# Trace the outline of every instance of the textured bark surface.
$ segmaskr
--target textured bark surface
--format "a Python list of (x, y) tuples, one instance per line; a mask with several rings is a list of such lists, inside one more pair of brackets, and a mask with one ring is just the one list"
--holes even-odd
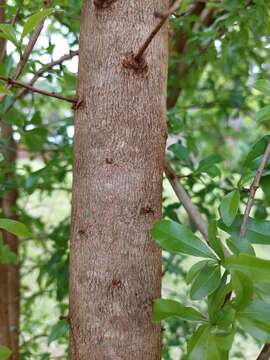
[[(0, 344), (8, 346), (12, 351), (11, 360), (19, 360), (19, 338), (18, 340), (19, 331), (19, 267), (11, 264), (6, 265), (0, 264)], [(5, 141), (5, 144), (1, 151), (5, 158), (4, 165), (4, 169), (6, 180), (12, 182), (14, 181), (14, 169), (16, 162), (16, 154), (17, 150), (15, 141), (13, 139), (13, 131), (11, 125), (4, 123), (0, 118), (0, 131), (1, 139)], [(1, 213), (4, 217), (14, 219), (16, 218), (15, 209), (17, 198), (17, 191), (14, 189), (4, 194), (0, 200)], [(9, 245), (11, 250), (16, 253), (18, 252), (18, 240), (14, 235), (4, 232), (3, 235), (5, 243)], [(4, 11), (5, 0), (0, 0), (0, 23), (5, 22), (5, 9)], [(0, 55), (1, 61), (4, 60), (6, 43), (0, 38)]]
[[(19, 333), (20, 299), (20, 285), (19, 266), (11, 264), (4, 265), (0, 265), (1, 276), (4, 284), (0, 283), (0, 292), (1, 296), (0, 305), (0, 313), (6, 318), (3, 324), (0, 318), (1, 327), (6, 327), (5, 333), (9, 332), (8, 338), (10, 342), (10, 347), (13, 353), (11, 359), (15, 360), (19, 359), (19, 341), (18, 337)], [(12, 137), (13, 133), (12, 127), (0, 120), (0, 126), (1, 138), (5, 140), (5, 146), (1, 149), (1, 153), (5, 156), (4, 167), (6, 180), (11, 183), (15, 183), (14, 172), (16, 161), (16, 157), (17, 149), (16, 144)], [(16, 219), (16, 209), (17, 193), (16, 189), (12, 189), (3, 195), (0, 201), (1, 210), (3, 217), (11, 219)], [(9, 233), (3, 232), (4, 241), (14, 253), (18, 254), (18, 241), (17, 237)], [(5, 294), (4, 298), (1, 294)]]
[(156, 23), (154, 12), (168, 9), (169, 0), (125, 0), (96, 2), (85, 0), (82, 11), (78, 91), (78, 98), (83, 101), (76, 111), (75, 122), (74, 168), (70, 277), (70, 301), (71, 355), (73, 360), (157, 360), (161, 358), (161, 344), (160, 327), (151, 323), (152, 301), (161, 295), (161, 253), (150, 237), (149, 231), (155, 219), (161, 217), (162, 178), (165, 144), (167, 135), (166, 120), (167, 40), (167, 26), (155, 38), (146, 53), (147, 70), (137, 72), (123, 66), (123, 61), (129, 52), (138, 50)]

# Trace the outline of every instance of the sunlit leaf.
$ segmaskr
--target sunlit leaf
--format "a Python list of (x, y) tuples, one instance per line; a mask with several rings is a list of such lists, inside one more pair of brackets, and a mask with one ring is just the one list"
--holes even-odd
[(219, 285), (221, 280), (220, 267), (215, 265), (206, 265), (196, 277), (193, 282), (190, 291), (190, 296), (192, 300), (199, 300), (209, 295), (215, 291)]
[(10, 355), (11, 357), (12, 351), (10, 349), (5, 346), (1, 345), (0, 346), (0, 360), (5, 360), (9, 359)]
[(180, 224), (173, 221), (165, 220), (160, 220), (155, 223), (151, 231), (151, 234), (153, 238), (159, 245), (162, 249), (173, 252), (177, 252), (191, 255), (199, 257), (215, 258), (214, 254), (211, 251), (207, 245), (205, 244), (198, 238), (185, 226)]
[(55, 324), (52, 329), (48, 339), (48, 344), (50, 344), (54, 341), (62, 337), (67, 337), (69, 332), (69, 325), (67, 321), (65, 320), (59, 320), (58, 323)]
[(223, 221), (227, 226), (231, 226), (237, 214), (239, 206), (240, 198), (240, 194), (238, 190), (234, 190), (226, 195), (223, 199), (220, 206), (220, 211), (221, 217)]
[(21, 38), (22, 39), (25, 37), (35, 29), (38, 24), (48, 16), (54, 11), (52, 8), (48, 8), (50, 9), (43, 9), (29, 17), (27, 21), (25, 22), (22, 33)]
[(30, 236), (30, 233), (26, 226), (20, 222), (10, 219), (6, 219), (0, 218), (0, 229), (2, 229), (7, 231), (19, 237), (26, 237)]
[(254, 86), (255, 89), (259, 91), (265, 95), (269, 95), (270, 97), (270, 81), (262, 79), (258, 80), (257, 80)]
[(238, 271), (242, 273), (247, 276), (255, 282), (259, 282), (268, 283), (270, 282), (269, 271), (270, 273), (270, 261), (258, 258), (254, 256), (245, 254), (241, 254), (237, 256), (236, 255), (230, 256), (225, 258), (225, 262), (224, 264), (226, 269), (230, 271)]
[(173, 316), (179, 317), (182, 319), (192, 321), (205, 321), (205, 317), (197, 310), (191, 307), (187, 307), (176, 301), (167, 299), (157, 299), (154, 301), (153, 310), (153, 320), (158, 322)]
[(216, 220), (210, 220), (208, 226), (208, 238), (209, 244), (211, 247), (220, 258), (220, 259), (224, 259), (224, 251), (222, 243), (219, 237), (218, 236), (217, 224)]

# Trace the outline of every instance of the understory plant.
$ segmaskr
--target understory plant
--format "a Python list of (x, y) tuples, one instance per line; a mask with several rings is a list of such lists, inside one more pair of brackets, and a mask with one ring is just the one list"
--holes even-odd
[[(235, 187), (224, 196), (218, 207), (219, 218), (208, 220), (208, 234), (204, 241), (195, 235), (189, 227), (179, 222), (166, 218), (155, 223), (151, 231), (152, 237), (162, 249), (172, 253), (178, 253), (201, 259), (189, 268), (186, 278), (186, 282), (189, 286), (188, 302), (198, 303), (198, 307), (191, 307), (178, 301), (170, 299), (155, 299), (153, 307), (153, 321), (158, 322), (173, 317), (178, 317), (184, 321), (196, 323), (194, 334), (187, 340), (187, 350), (182, 359), (195, 360), (224, 360), (228, 359), (238, 328), (252, 336), (259, 344), (270, 343), (270, 260), (261, 258), (256, 255), (254, 245), (265, 246), (265, 254), (270, 243), (270, 222), (264, 219), (268, 216), (258, 217), (250, 217), (256, 193), (260, 186), (267, 198), (270, 189), (269, 184), (270, 165), (269, 161), (270, 147), (270, 136), (266, 135), (254, 144), (252, 148), (243, 161), (239, 179)], [(260, 79), (256, 84), (256, 89), (266, 92), (270, 90), (270, 83)], [(269, 119), (269, 108), (267, 107), (258, 112), (258, 120), (264, 113), (264, 119)], [(248, 194), (247, 203), (242, 205), (242, 194)], [(263, 359), (263, 353), (268, 348), (266, 344), (258, 358)], [(248, 183), (250, 187), (245, 188)]]

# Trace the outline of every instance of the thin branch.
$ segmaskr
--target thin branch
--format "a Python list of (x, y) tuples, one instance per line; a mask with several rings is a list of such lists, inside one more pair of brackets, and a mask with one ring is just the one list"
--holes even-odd
[(20, 8), (18, 8), (11, 21), (10, 22), (10, 23), (13, 27), (17, 21), (19, 16)]
[(208, 242), (208, 227), (206, 221), (204, 220), (199, 212), (195, 206), (194, 206), (185, 190), (180, 183), (176, 175), (169, 162), (169, 161), (165, 160), (164, 167), (165, 172), (168, 179), (178, 198), (183, 205), (188, 214), (193, 222), (201, 233), (206, 241)]
[(269, 140), (263, 156), (253, 182), (252, 183), (249, 192), (249, 196), (247, 204), (245, 210), (243, 219), (240, 230), (240, 237), (244, 237), (246, 233), (249, 216), (250, 212), (252, 208), (256, 192), (260, 184), (260, 181), (263, 174), (264, 169), (270, 156), (270, 140)]
[[(188, 215), (204, 238), (208, 244), (208, 225), (192, 202), (187, 193), (179, 181), (179, 179), (172, 168), (168, 160), (165, 159), (164, 164), (164, 170), (169, 181), (175, 193), (179, 200), (183, 205)], [(227, 257), (231, 255), (227, 248), (223, 245), (224, 256)]]
[(6, 83), (11, 85), (14, 86), (22, 87), (29, 90), (29, 91), (43, 95), (55, 98), (69, 102), (75, 105), (77, 104), (77, 100), (72, 98), (65, 97), (61, 95), (57, 94), (53, 92), (52, 93), (44, 90), (35, 88), (32, 86), (28, 84), (8, 78), (1, 76), (0, 75), (0, 80), (5, 81)]
[[(251, 185), (249, 193), (249, 196), (245, 211), (243, 220), (241, 225), (240, 234), (241, 237), (245, 236), (250, 212), (253, 205), (256, 192), (260, 184), (260, 181), (264, 170), (270, 156), (270, 140), (269, 140), (263, 156), (257, 172), (254, 180)], [(265, 344), (257, 358), (257, 360), (266, 360), (270, 359), (270, 344)]]
[[(45, 65), (40, 69), (37, 72), (33, 77), (29, 83), (29, 85), (33, 86), (39, 78), (43, 76), (43, 74), (47, 72), (54, 67), (58, 65), (60, 65), (64, 62), (71, 59), (79, 54), (79, 53), (78, 49), (77, 51), (72, 51), (71, 50), (69, 54), (64, 55), (57, 60), (53, 61), (52, 62)], [(17, 93), (14, 97), (12, 101), (4, 113), (8, 113), (13, 107), (16, 101), (21, 98), (25, 96), (29, 93), (29, 89), (24, 89)]]
[(183, 0), (175, 0), (171, 7), (170, 7), (168, 11), (161, 13), (156, 13), (156, 17), (157, 15), (160, 19), (161, 18), (159, 22), (147, 38), (144, 43), (138, 51), (134, 56), (134, 60), (138, 62), (139, 62), (143, 55), (146, 50), (154, 38), (155, 36), (160, 30), (166, 22), (169, 17), (177, 10), (180, 5), (182, 1)]
[[(26, 47), (16, 68), (12, 76), (12, 80), (17, 80), (21, 74), (28, 60), (37, 41), (43, 28), (46, 18), (39, 23), (33, 32)], [(48, 8), (52, 6), (53, 0), (47, 0), (49, 1), (45, 1), (45, 8)]]
[(37, 72), (33, 79), (32, 78), (31, 83), (34, 81), (34, 82), (45, 73), (52, 68), (58, 65), (60, 65), (64, 62), (73, 58), (74, 57), (79, 55), (79, 51), (77, 50), (75, 51), (71, 51), (67, 54), (64, 55), (58, 59), (47, 64), (39, 70)]
[(257, 360), (266, 360), (270, 359), (270, 344), (265, 344), (260, 353), (258, 357), (257, 356)]

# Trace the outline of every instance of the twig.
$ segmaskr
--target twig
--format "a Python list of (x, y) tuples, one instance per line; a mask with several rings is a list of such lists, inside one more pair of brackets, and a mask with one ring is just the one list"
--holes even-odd
[[(78, 50), (74, 51), (71, 51), (67, 54), (64, 55), (58, 59), (47, 64), (39, 70), (38, 70), (36, 74), (32, 80), (31, 82), (35, 81), (34, 82), (45, 73), (52, 68), (58, 65), (60, 65), (64, 62), (73, 58), (74, 57), (79, 55), (79, 51)], [(35, 77), (37, 79), (35, 80), (33, 80)]]
[(169, 161), (165, 160), (164, 167), (164, 168), (166, 175), (178, 198), (183, 205), (191, 219), (203, 236), (206, 241), (208, 242), (208, 227), (206, 221), (204, 220), (199, 212), (195, 206), (194, 206), (185, 190), (180, 183), (176, 175), (169, 162)]
[[(13, 72), (12, 78), (13, 80), (17, 80), (21, 74), (29, 58), (36, 43), (43, 28), (46, 18), (39, 23), (33, 32), (25, 49), (17, 66), (14, 73)], [(47, 8), (52, 6), (53, 0), (47, 0), (49, 1), (45, 1), (45, 7)]]
[(258, 357), (257, 356), (257, 360), (268, 360), (270, 357), (270, 344), (265, 344), (260, 353)]
[(11, 25), (14, 26), (19, 16), (20, 8), (18, 8), (11, 21), (10, 22)]
[[(37, 72), (33, 77), (29, 83), (29, 85), (33, 86), (38, 79), (43, 76), (43, 74), (50, 70), (52, 68), (58, 65), (60, 65), (64, 62), (71, 59), (79, 54), (79, 51), (70, 51), (70, 53), (65, 55), (64, 55), (57, 60), (53, 61), (52, 62), (45, 65), (39, 70)], [(8, 113), (13, 107), (16, 101), (21, 98), (27, 95), (29, 91), (29, 89), (24, 89), (17, 93), (12, 100), (12, 101), (4, 113)]]
[[(164, 166), (164, 170), (169, 181), (175, 193), (179, 200), (183, 205), (186, 211), (190, 218), (196, 226), (199, 231), (203, 236), (207, 244), (208, 242), (208, 227), (207, 222), (203, 219), (201, 215), (197, 209), (193, 204), (187, 193), (179, 181), (179, 179), (172, 168), (168, 160), (165, 159)], [(226, 257), (231, 255), (227, 248), (223, 245), (224, 255)]]
[(76, 105), (77, 104), (77, 100), (72, 98), (65, 97), (61, 95), (57, 94), (53, 92), (52, 93), (41, 89), (38, 89), (28, 84), (8, 78), (1, 76), (0, 75), (0, 80), (4, 81), (9, 84), (15, 86), (22, 87), (32, 92), (41, 94), (47, 96), (52, 97), (69, 102)]
[[(249, 196), (244, 215), (243, 220), (241, 225), (240, 234), (241, 237), (245, 236), (250, 212), (253, 205), (254, 200), (256, 192), (260, 184), (260, 181), (265, 167), (270, 156), (270, 140), (269, 140), (263, 156), (257, 172), (254, 180), (251, 185), (249, 193)], [(257, 358), (257, 360), (266, 360), (270, 359), (270, 344), (265, 344), (263, 348)]]
[(144, 43), (138, 51), (134, 56), (134, 61), (139, 62), (143, 55), (157, 33), (158, 33), (169, 17), (171, 15), (176, 11), (181, 3), (182, 0), (175, 0), (175, 1), (169, 9), (168, 11), (160, 13), (156, 13), (157, 17), (161, 18), (159, 22), (147, 38)]
[(265, 167), (269, 158), (270, 154), (270, 140), (269, 140), (263, 156), (253, 182), (252, 183), (249, 191), (249, 195), (247, 204), (245, 210), (243, 219), (240, 230), (240, 237), (244, 237), (246, 233), (249, 216), (254, 200), (256, 192), (260, 184), (260, 181)]

